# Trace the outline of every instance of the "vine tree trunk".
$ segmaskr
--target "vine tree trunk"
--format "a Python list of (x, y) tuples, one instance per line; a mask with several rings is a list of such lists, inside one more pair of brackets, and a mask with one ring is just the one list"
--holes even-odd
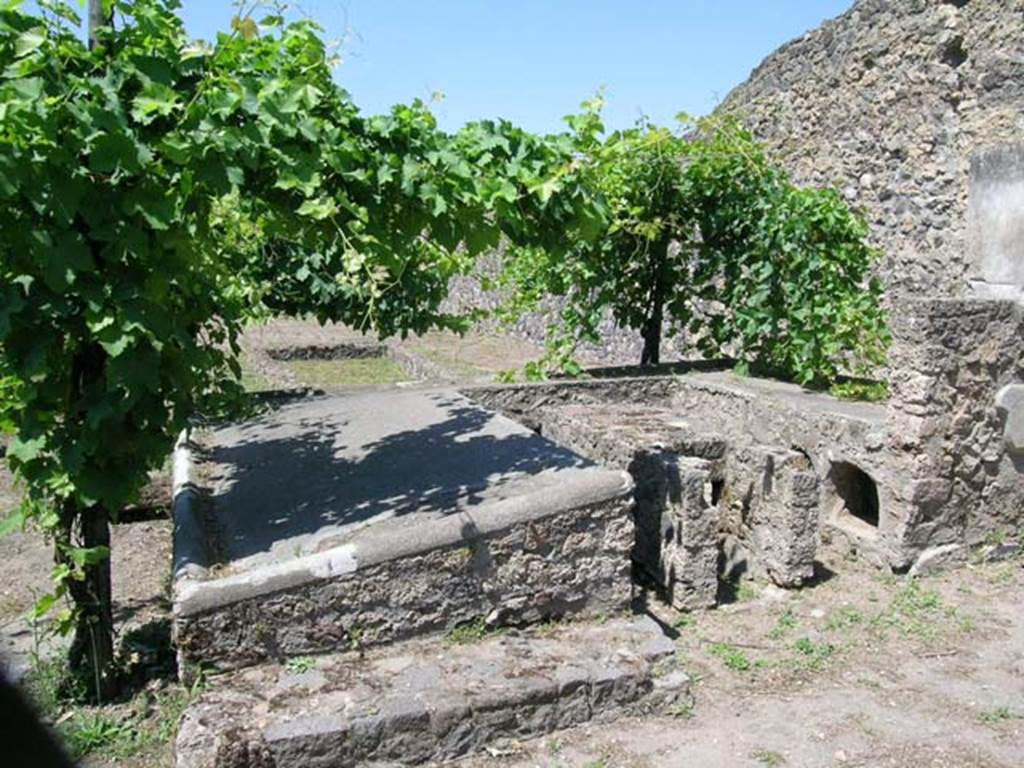
[(89, 26), (89, 47), (94, 50), (99, 44), (99, 30), (103, 27), (109, 26), (112, 22), (112, 14), (105, 12), (103, 0), (89, 0), (88, 24)]
[(660, 351), (663, 329), (665, 295), (668, 289), (666, 270), (668, 255), (669, 240), (663, 238), (655, 247), (652, 257), (651, 289), (647, 315), (641, 330), (641, 334), (644, 343), (641, 358), (641, 366), (660, 365)]
[[(82, 579), (69, 579), (68, 589), (76, 611), (74, 633), (68, 657), (69, 666), (73, 676), (99, 702), (108, 701), (116, 695), (119, 683), (115, 660), (111, 586), (110, 557), (102, 557), (81, 567)], [(63, 511), (56, 557), (58, 564), (76, 567), (68, 551), (73, 548), (93, 549), (101, 546), (109, 552), (110, 542), (110, 518), (108, 510), (100, 505), (82, 508), (69, 500)]]
[[(68, 657), (69, 666), (74, 680), (84, 686), (86, 692), (100, 702), (109, 701), (117, 694), (119, 682), (115, 661), (110, 556), (88, 558), (84, 564), (76, 564), (72, 554), (73, 550), (104, 548), (109, 554), (110, 546), (110, 510), (101, 505), (85, 506), (70, 498), (61, 510), (55, 553), (56, 563), (78, 572), (82, 578), (71, 578), (66, 583), (75, 610), (73, 638)], [(103, 375), (105, 355), (97, 345), (78, 354), (73, 363), (73, 399), (78, 400), (87, 382)], [(113, 24), (113, 15), (108, 4), (101, 0), (88, 0), (88, 38), (90, 48), (94, 49), (100, 45), (100, 30)]]

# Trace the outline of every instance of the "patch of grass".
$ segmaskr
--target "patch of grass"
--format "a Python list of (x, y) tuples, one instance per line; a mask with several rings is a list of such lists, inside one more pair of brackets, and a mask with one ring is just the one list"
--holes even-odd
[(777, 768), (786, 764), (787, 762), (784, 756), (777, 752), (764, 749), (758, 749), (751, 753), (750, 757), (766, 768)]
[(749, 658), (741, 651), (731, 644), (725, 643), (714, 643), (710, 649), (710, 653), (721, 660), (724, 665), (732, 671), (741, 672), (749, 671), (753, 665)]
[(831, 631), (839, 631), (864, 623), (864, 617), (860, 611), (851, 607), (841, 607), (831, 612), (826, 622), (826, 628)]
[(1006, 586), (1014, 583), (1021, 569), (1019, 564), (1015, 563), (1011, 563), (1000, 567), (989, 572), (987, 579), (990, 583), (1000, 586)]
[(834, 646), (828, 643), (816, 643), (807, 636), (796, 641), (793, 646), (798, 655), (797, 660), (798, 666), (807, 669), (816, 670), (821, 668), (832, 656), (835, 650)]
[(76, 713), (57, 728), (72, 758), (78, 760), (96, 752), (118, 757), (130, 756), (139, 750), (141, 742), (141, 734), (135, 724), (129, 719), (123, 720), (101, 711), (84, 711)]
[(98, 756), (115, 761), (147, 755), (145, 765), (156, 763), (148, 757), (168, 747), (174, 740), (182, 714), (196, 692), (175, 686), (156, 694), (155, 699), (140, 695), (126, 704), (109, 707), (84, 707), (68, 709), (66, 714), (60, 718), (55, 728), (72, 758), (77, 761), (90, 756)]
[(736, 577), (728, 579), (719, 579), (719, 603), (749, 602), (757, 597), (758, 591), (750, 581), (744, 580), (740, 577)]
[(1000, 724), (1013, 719), (1017, 719), (1021, 716), (1004, 706), (1000, 706), (980, 713), (977, 718), (978, 722), (984, 725), (992, 726)]
[(674, 718), (682, 720), (690, 720), (694, 718), (695, 714), (694, 706), (692, 702), (678, 702), (667, 710), (667, 714)]
[(694, 623), (693, 617), (687, 614), (682, 614), (672, 621), (672, 627), (679, 630), (685, 629), (691, 627)]
[(288, 363), (300, 381), (310, 386), (339, 389), (392, 384), (409, 380), (410, 376), (392, 360), (382, 357), (368, 357), (370, 358), (327, 360), (295, 360)]
[(788, 609), (777, 619), (775, 627), (769, 632), (768, 637), (774, 640), (780, 640), (797, 627), (798, 622), (791, 609)]
[(877, 629), (885, 630), (891, 628), (909, 637), (928, 642), (937, 639), (942, 632), (951, 626), (960, 626), (956, 621), (956, 609), (946, 606), (938, 592), (921, 586), (920, 582), (915, 579), (910, 581), (895, 594), (886, 610), (872, 620), (872, 625)]
[(254, 365), (246, 354), (243, 356), (240, 362), (242, 370), (241, 383), (242, 388), (248, 393), (272, 390), (274, 388), (270, 380), (256, 370)]
[[(115, 762), (127, 759), (141, 759), (144, 765), (170, 764), (168, 750), (176, 735), (182, 714), (189, 703), (202, 689), (202, 677), (191, 690), (176, 684), (139, 687), (127, 700), (102, 706), (87, 706), (79, 703), (85, 695), (80, 685), (76, 686), (62, 653), (48, 657), (35, 657), (31, 668), (22, 683), (41, 720), (50, 723), (75, 761), (94, 755)], [(134, 659), (126, 674), (130, 692), (137, 677), (158, 682), (159, 678), (145, 677), (144, 673), (158, 674), (163, 662), (149, 655), (142, 645), (146, 633), (139, 631), (127, 638), (121, 652)]]
[(287, 659), (285, 665), (285, 669), (291, 674), (303, 674), (316, 668), (317, 663), (314, 658), (306, 656), (300, 656)]
[(915, 579), (909, 582), (894, 598), (892, 603), (894, 610), (909, 616), (941, 609), (943, 607), (941, 595), (935, 590), (927, 590), (922, 587), (919, 581)]
[(57, 719), (68, 697), (68, 688), (71, 678), (65, 657), (60, 653), (55, 653), (49, 656), (42, 656), (37, 654), (32, 657), (30, 669), (22, 681), (23, 688), (42, 719), (50, 721)]
[(502, 633), (502, 629), (498, 628), (489, 627), (481, 617), (473, 621), (460, 624), (450, 629), (446, 635), (446, 639), (448, 643), (459, 645), (477, 642), (491, 635)]
[(432, 340), (428, 341), (422, 338), (412, 340), (406, 340), (406, 344), (411, 350), (444, 370), (461, 378), (474, 378), (486, 375), (486, 371), (468, 362), (460, 357), (460, 351), (457, 343), (437, 344)]
[(737, 587), (736, 592), (736, 602), (748, 602), (756, 599), (758, 592), (756, 588), (749, 582), (740, 582)]

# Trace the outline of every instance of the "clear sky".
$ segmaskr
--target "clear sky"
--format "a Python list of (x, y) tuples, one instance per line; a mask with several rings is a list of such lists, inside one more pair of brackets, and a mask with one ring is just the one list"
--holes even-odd
[[(329, 38), (344, 40), (338, 78), (365, 112), (381, 112), (393, 104), (443, 91), (446, 99), (434, 108), (443, 128), (454, 129), (472, 119), (503, 116), (530, 130), (543, 132), (561, 129), (561, 118), (602, 86), (607, 86), (606, 123), (615, 128), (631, 125), (642, 112), (658, 123), (669, 124), (680, 110), (698, 115), (707, 113), (767, 55), (777, 47), (850, 8), (851, 0), (536, 0), (302, 0), (297, 5), (323, 25)], [(190, 33), (208, 38), (228, 26), (233, 11), (231, 0), (183, 0), (183, 14)]]

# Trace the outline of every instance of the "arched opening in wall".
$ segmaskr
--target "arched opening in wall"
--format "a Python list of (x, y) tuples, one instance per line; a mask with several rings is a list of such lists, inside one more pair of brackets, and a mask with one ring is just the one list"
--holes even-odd
[(832, 463), (828, 476), (832, 501), (831, 517), (834, 522), (864, 536), (877, 536), (880, 514), (879, 496), (876, 483), (868, 474), (854, 464), (840, 461)]

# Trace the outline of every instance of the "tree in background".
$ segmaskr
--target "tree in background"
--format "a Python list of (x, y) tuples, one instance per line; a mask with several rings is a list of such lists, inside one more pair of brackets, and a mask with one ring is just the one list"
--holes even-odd
[(451, 276), (467, 269), (476, 253), (496, 243), (502, 231), (558, 252), (550, 232), (582, 232), (573, 222), (591, 220), (587, 197), (570, 184), (556, 196), (546, 180), (573, 176), (567, 147), (542, 141), (502, 123), (472, 125), (456, 136), (441, 134), (423, 104), (396, 107), (387, 117), (364, 118), (332, 77), (332, 61), (313, 22), (240, 18), (211, 45), (190, 41), (177, 14), (177, 0), (94, 2), (89, 46), (78, 37), (81, 19), (63, 0), (39, 0), (40, 16), (24, 12), (17, 0), (0, 1), (0, 389), (0, 427), (12, 434), (7, 459), (29, 494), (25, 506), (4, 528), (33, 520), (55, 541), (55, 591), (39, 602), (37, 613), (66, 604), (56, 625), (73, 633), (70, 668), (97, 699), (108, 699), (118, 687), (110, 593), (109, 525), (164, 460), (177, 433), (197, 414), (217, 414), (239, 394), (236, 335), (253, 312), (303, 312), (387, 334), (459, 324), (437, 310)]
[(870, 375), (883, 360), (888, 338), (879, 282), (868, 275), (878, 254), (867, 245), (867, 228), (832, 189), (800, 189), (768, 159), (751, 134), (732, 118), (709, 118), (695, 123), (685, 118), (678, 132), (641, 122), (634, 128), (605, 135), (599, 98), (584, 104), (583, 113), (568, 118), (580, 181), (593, 195), (596, 209), (603, 212), (602, 230), (571, 245), (566, 255), (535, 248), (513, 249), (501, 282), (513, 295), (505, 312), (514, 316), (540, 307), (549, 295), (563, 298), (549, 338), (548, 366), (579, 370), (571, 358), (578, 343), (598, 340), (600, 323), (609, 311), (618, 325), (637, 330), (643, 338), (642, 365), (658, 364), (663, 333), (684, 333), (691, 346), (709, 358), (734, 357), (741, 369), (758, 371), (818, 387), (836, 385), (843, 374)]

